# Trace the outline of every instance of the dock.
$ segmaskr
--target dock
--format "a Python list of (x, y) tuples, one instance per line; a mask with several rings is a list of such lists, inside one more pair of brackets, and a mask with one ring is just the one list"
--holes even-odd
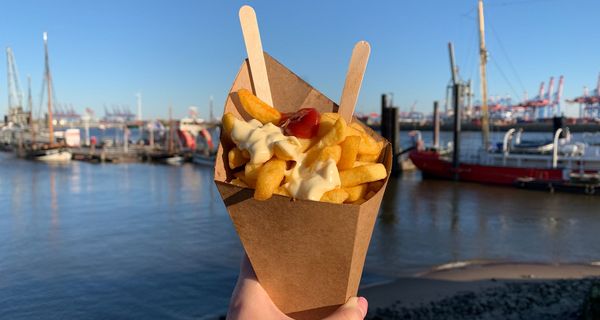
[(141, 159), (140, 155), (144, 152), (144, 148), (141, 146), (137, 146), (129, 146), (126, 151), (124, 147), (110, 147), (100, 148), (86, 147), (72, 148), (73, 160), (83, 161), (97, 163), (124, 163), (139, 162)]

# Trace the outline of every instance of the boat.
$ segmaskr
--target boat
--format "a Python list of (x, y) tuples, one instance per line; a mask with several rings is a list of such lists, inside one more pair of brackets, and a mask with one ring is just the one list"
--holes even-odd
[(69, 162), (72, 158), (72, 154), (67, 148), (61, 147), (53, 147), (51, 148), (47, 148), (27, 150), (23, 156), (27, 159), (42, 161), (47, 162)]
[(36, 134), (34, 126), (32, 125), (32, 134), (31, 141), (21, 141), (16, 149), (17, 155), (23, 158), (33, 160), (48, 162), (69, 162), (72, 158), (72, 153), (67, 147), (64, 142), (56, 143), (53, 124), (53, 101), (52, 78), (50, 73), (48, 53), (47, 34), (45, 31), (43, 35), (45, 52), (45, 82), (48, 95), (48, 114), (47, 118), (48, 134), (48, 142), (40, 142), (36, 141)]
[(193, 160), (192, 158), (193, 163), (198, 165), (205, 166), (214, 167), (216, 159), (216, 155), (215, 154), (207, 155), (197, 152), (196, 151), (193, 155)]
[[(175, 147), (175, 123), (172, 119), (172, 109), (173, 108), (169, 107), (169, 129), (166, 143), (167, 143), (166, 148), (162, 147), (154, 148), (154, 143), (152, 143), (152, 148), (146, 152), (142, 157), (149, 161), (171, 165), (181, 165), (186, 159), (182, 156), (182, 152), (177, 151)], [(181, 141), (179, 141), (178, 146)]]
[(206, 124), (204, 120), (193, 117), (187, 117), (180, 120), (179, 129), (182, 131), (191, 133), (195, 138), (198, 135), (200, 131), (206, 128)]
[[(600, 158), (596, 155), (586, 155), (584, 144), (570, 143), (566, 137), (567, 130), (562, 128), (556, 128), (553, 139), (548, 141), (521, 141), (520, 132), (514, 142), (512, 137), (516, 129), (509, 130), (505, 135), (502, 143), (495, 148), (489, 143), (489, 124), (487, 102), (486, 68), (487, 52), (485, 48), (485, 42), (483, 22), (483, 0), (478, 0), (480, 43), (480, 69), (482, 97), (481, 114), (482, 140), (482, 148), (474, 152), (460, 152), (460, 112), (459, 100), (455, 94), (454, 101), (455, 138), (450, 152), (442, 152), (434, 148), (426, 148), (422, 144), (409, 153), (409, 157), (417, 168), (422, 172), (424, 178), (436, 178), (501, 185), (514, 185), (518, 181), (543, 181), (547, 183), (563, 183), (569, 180), (569, 173), (591, 173), (600, 171)], [(465, 86), (458, 79), (457, 70), (454, 65), (453, 47), (449, 44), (450, 56), (454, 93), (460, 92), (460, 86)], [(559, 121), (555, 121), (555, 126)]]
[(542, 191), (547, 191), (552, 193), (556, 192), (560, 192), (589, 195), (594, 196), (592, 195), (600, 196), (600, 183), (596, 182), (559, 181), (553, 181), (525, 178), (521, 178), (514, 182), (518, 188)]
[(196, 143), (193, 154), (192, 158), (192, 162), (199, 165), (206, 166), (214, 167), (216, 156), (217, 151), (214, 145), (212, 137), (209, 131), (204, 128), (199, 133), (197, 137)]

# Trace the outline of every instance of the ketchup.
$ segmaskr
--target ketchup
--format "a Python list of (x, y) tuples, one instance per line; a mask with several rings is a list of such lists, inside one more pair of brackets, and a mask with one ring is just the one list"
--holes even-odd
[(298, 138), (311, 138), (317, 135), (319, 127), (320, 113), (314, 108), (303, 108), (294, 113), (283, 114), (279, 126), (282, 128), (285, 135), (292, 135)]

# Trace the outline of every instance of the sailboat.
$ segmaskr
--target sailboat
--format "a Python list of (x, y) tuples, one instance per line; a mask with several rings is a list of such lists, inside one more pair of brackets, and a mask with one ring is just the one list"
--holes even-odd
[(185, 160), (180, 154), (180, 153), (175, 151), (175, 136), (176, 132), (175, 123), (172, 118), (172, 109), (173, 108), (169, 107), (169, 130), (167, 138), (167, 143), (166, 150), (162, 149), (154, 150), (149, 151), (146, 156), (150, 161), (163, 163), (171, 165), (181, 165)]
[[(410, 152), (409, 157), (416, 167), (422, 171), (424, 177), (437, 178), (502, 185), (518, 185), (524, 181), (542, 181), (547, 184), (567, 182), (575, 174), (587, 174), (600, 172), (600, 158), (581, 155), (582, 153), (572, 154), (564, 151), (560, 144), (562, 128), (558, 128), (554, 134), (554, 138), (548, 145), (550, 149), (543, 152), (512, 152), (519, 148), (519, 144), (511, 146), (512, 135), (515, 130), (509, 130), (504, 137), (503, 141), (495, 151), (490, 147), (489, 136), (489, 121), (488, 114), (486, 72), (487, 52), (485, 46), (483, 7), (483, 0), (478, 0), (480, 44), (479, 50), (480, 56), (480, 69), (482, 100), (482, 119), (481, 123), (482, 129), (483, 148), (476, 154), (468, 155), (460, 155), (459, 151), (460, 145), (456, 137), (461, 133), (455, 129), (455, 142), (450, 153), (438, 148), (418, 148)], [(460, 128), (460, 109), (457, 97), (455, 100), (455, 123), (459, 123), (456, 128)], [(453, 63), (453, 50), (450, 49), (454, 86), (458, 88), (456, 72)], [(460, 89), (454, 89), (456, 94)], [(525, 148), (525, 143), (520, 145)]]
[(72, 154), (66, 146), (62, 143), (56, 143), (54, 135), (53, 119), (52, 112), (53, 108), (52, 101), (53, 96), (52, 92), (52, 78), (50, 72), (47, 39), (48, 39), (46, 31), (43, 35), (45, 52), (45, 74), (46, 88), (48, 92), (48, 114), (47, 118), (48, 134), (48, 143), (40, 143), (35, 141), (35, 129), (32, 130), (33, 137), (31, 142), (17, 149), (17, 154), (22, 157), (28, 159), (49, 162), (67, 162), (71, 160)]

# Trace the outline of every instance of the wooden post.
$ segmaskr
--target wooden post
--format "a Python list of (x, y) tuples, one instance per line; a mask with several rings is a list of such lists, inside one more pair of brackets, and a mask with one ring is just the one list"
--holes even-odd
[(452, 80), (453, 85), (452, 86), (453, 110), (454, 110), (453, 151), (453, 159), (452, 166), (454, 170), (454, 180), (459, 180), (460, 176), (459, 175), (458, 170), (460, 163), (460, 139), (461, 123), (460, 96), (461, 90), (454, 59), (454, 52), (452, 43), (448, 43), (450, 61)]
[(149, 145), (152, 150), (154, 147), (154, 128), (152, 123), (149, 129)]
[(433, 145), (435, 149), (439, 149), (439, 140), (440, 124), (439, 109), (439, 105), (438, 101), (434, 101), (433, 120)]
[(400, 131), (398, 118), (399, 114), (397, 107), (392, 107), (388, 108), (389, 115), (388, 119), (389, 133), (389, 137), (387, 137), (391, 144), (392, 148), (392, 175), (397, 178), (402, 172), (402, 167), (400, 161), (400, 150), (399, 131)]
[(461, 122), (460, 94), (461, 84), (455, 83), (453, 87), (453, 96), (454, 118), (454, 124), (453, 161), (454, 176), (454, 180), (458, 181), (460, 179), (460, 175), (458, 171), (460, 164), (460, 144)]
[(386, 138), (387, 139), (389, 135), (388, 122), (388, 105), (389, 103), (387, 94), (382, 94), (381, 99), (381, 110), (380, 129), (382, 137)]
[(489, 120), (487, 100), (487, 82), (486, 73), (487, 53), (485, 45), (484, 15), (483, 12), (483, 1), (479, 0), (478, 3), (479, 30), (480, 54), (480, 76), (481, 98), (482, 102), (481, 107), (481, 116), (482, 144), (485, 151), (489, 150)]

